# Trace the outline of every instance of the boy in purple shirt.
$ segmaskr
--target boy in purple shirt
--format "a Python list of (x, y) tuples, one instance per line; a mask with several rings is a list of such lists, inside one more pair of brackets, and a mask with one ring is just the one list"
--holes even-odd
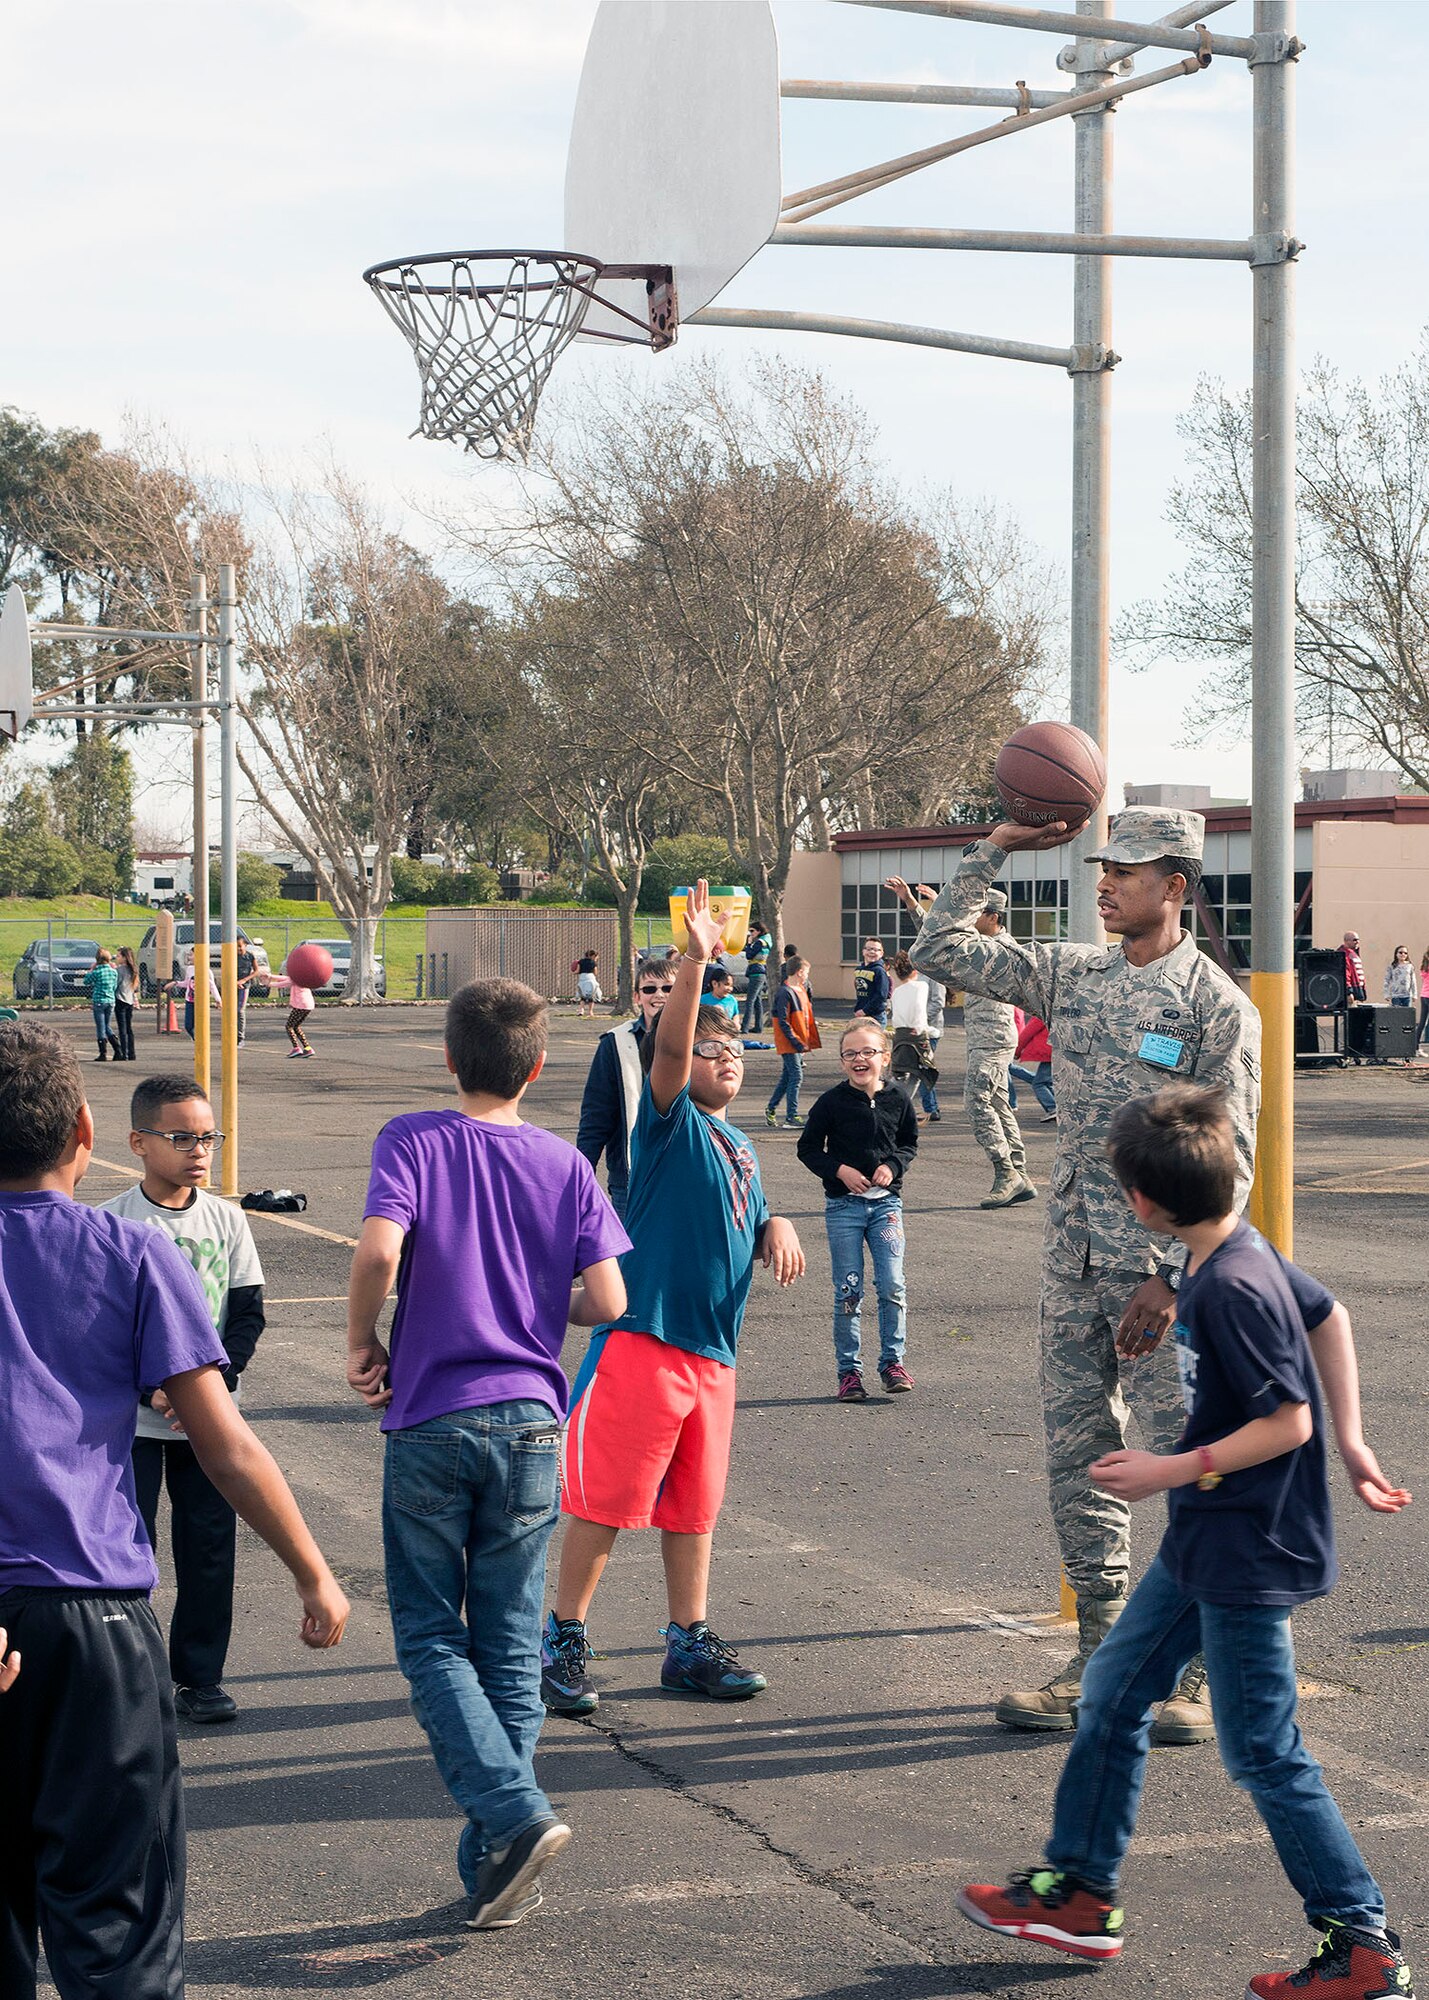
[[(539, 1872), (571, 1837), (536, 1783), (532, 1759), (544, 1711), (540, 1696), (540, 1621), (546, 1547), (557, 1517), (560, 1434), (570, 1391), (558, 1361), (568, 1322), (589, 1327), (620, 1316), (627, 1301), (617, 1259), (630, 1243), (586, 1160), (570, 1144), (520, 1119), (520, 1098), (545, 1065), (546, 1021), (542, 998), (515, 980), (471, 982), (450, 1001), (445, 1024), (446, 1067), (457, 1077), (459, 1108), (400, 1115), (379, 1132), (349, 1294), (348, 1381), (370, 1406), (383, 1409), (387, 1445), (382, 1509), (387, 1583), (397, 1657), (444, 1782), (467, 1817), (456, 1854), (473, 1928), (510, 1927), (539, 1904)], [(389, 1353), (375, 1333), (378, 1314), (395, 1281), (399, 1292)]]
[(173, 1703), (163, 1641), (148, 1602), (157, 1572), (135, 1499), (130, 1456), (138, 1397), (163, 1388), (206, 1475), (285, 1562), (299, 1588), (304, 1643), (320, 1648), (338, 1643), (349, 1611), (274, 1462), (237, 1413), (221, 1372), (227, 1360), (193, 1268), (168, 1236), (73, 1200), (93, 1148), (94, 1129), (74, 1049), (53, 1030), (21, 1021), (0, 1027), (0, 1529), (0, 1813), (0, 1992), (6, 2000), (35, 2000), (39, 1930), (61, 2000), (109, 1994), (123, 2000), (181, 2000), (184, 1837)]

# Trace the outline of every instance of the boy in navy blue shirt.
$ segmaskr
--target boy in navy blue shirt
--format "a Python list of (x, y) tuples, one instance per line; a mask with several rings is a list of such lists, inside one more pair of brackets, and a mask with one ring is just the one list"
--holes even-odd
[[(1412, 1999), (1412, 1981), (1377, 1885), (1298, 1730), (1291, 1610), (1331, 1589), (1337, 1572), (1317, 1368), (1324, 1383), (1340, 1455), (1357, 1493), (1376, 1512), (1395, 1513), (1411, 1498), (1388, 1484), (1362, 1434), (1354, 1347), (1348, 1315), (1320, 1283), (1290, 1263), (1233, 1211), (1235, 1160), (1232, 1128), (1219, 1092), (1173, 1085), (1122, 1107), (1112, 1122), (1108, 1149), (1118, 1178), (1146, 1228), (1179, 1236), (1190, 1252), (1174, 1329), (1188, 1424), (1174, 1453), (1112, 1451), (1089, 1468), (1096, 1486), (1130, 1501), (1168, 1492), (1168, 1527), (1160, 1551), (1084, 1675), (1074, 1742), (1058, 1788), (1045, 1867), (1015, 1876), (1005, 1889), (972, 1884), (957, 1899), (961, 1912), (982, 1926), (1086, 1958), (1110, 1959), (1122, 1950), (1123, 1912), (1114, 1906), (1120, 1866), (1134, 1832), (1154, 1703), (1169, 1697), (1191, 1657), (1204, 1650), (1222, 1759), (1233, 1779), (1250, 1792), (1321, 1943), (1302, 1972), (1257, 1974), (1247, 2000), (1295, 2000), (1307, 1988), (1320, 2000)], [(1125, 1351), (1141, 1353), (1155, 1342), (1135, 1334)]]
[(542, 1699), (553, 1713), (582, 1716), (597, 1707), (598, 1696), (585, 1670), (591, 1654), (584, 1621), (619, 1529), (660, 1527), (669, 1612), (662, 1687), (727, 1700), (749, 1698), (766, 1686), (707, 1625), (707, 1603), (712, 1535), (724, 1493), (735, 1406), (735, 1351), (757, 1256), (783, 1286), (804, 1273), (804, 1257), (792, 1224), (768, 1213), (753, 1148), (725, 1116), (744, 1079), (739, 1028), (723, 1013), (701, 1004), (702, 968), (720, 944), (720, 925), (709, 913), (707, 885), (701, 880), (686, 898), (687, 947), (655, 1031), (641, 1048), (648, 1073), (638, 1113), (625, 1221), (633, 1247), (621, 1261), (629, 1302), (622, 1317), (598, 1328), (574, 1386), (562, 1465), (562, 1508), (567, 1517), (556, 1596), (543, 1641)]

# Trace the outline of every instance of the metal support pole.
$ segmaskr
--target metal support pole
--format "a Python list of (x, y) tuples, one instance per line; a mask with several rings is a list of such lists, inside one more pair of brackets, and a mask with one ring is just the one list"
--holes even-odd
[[(1070, 720), (1096, 740), (1105, 754), (1108, 744), (1110, 477), (1110, 377), (1104, 368), (1073, 373), (1072, 526), (1070, 601)], [(1111, 231), (1113, 132), (1110, 107), (1101, 107), (1075, 116), (1075, 233), (1103, 238)], [(1105, 938), (1095, 899), (1098, 871), (1085, 860), (1106, 840), (1106, 805), (1093, 814), (1069, 851), (1069, 938), (1094, 945)], [(1078, 256), (1074, 265), (1074, 343), (1079, 349), (1111, 347), (1111, 266), (1101, 255)], [(1092, 89), (1108, 79), (1106, 72), (1077, 69), (1077, 91)], [(1077, 0), (1079, 14), (1095, 14), (1098, 0)], [(1091, 59), (1096, 44), (1080, 42), (1082, 59)]]
[(775, 247), (805, 246), (816, 247), (914, 249), (953, 251), (1112, 256), (1198, 260), (1252, 263), (1261, 247), (1255, 239), (1196, 238), (1122, 235), (1080, 237), (1074, 232), (943, 229), (904, 225), (880, 226), (811, 222), (779, 225), (769, 241)]
[(1205, 46), (1211, 53), (1249, 61), (1253, 58), (1254, 38), (1200, 34), (1188, 27), (1169, 28), (1155, 22), (1138, 22), (1095, 15), (1084, 23), (1077, 17), (1087, 11), (1078, 3), (1077, 14), (1018, 6), (985, 4), (983, 0), (838, 0), (842, 4), (929, 15), (947, 19), (1052, 33), (1090, 36), (1100, 41), (1125, 43), (1129, 48), (1149, 47), (1192, 50)]
[[(889, 322), (778, 310), (707, 307), (690, 316), (687, 324), (743, 329), (816, 332), (922, 345), (951, 351), (1030, 362), (1072, 370), (1082, 358), (1074, 350)], [(1112, 367), (1117, 357), (1106, 353), (1084, 358), (1084, 366)]]
[[(1190, 0), (1190, 4), (1180, 5), (1151, 24), (1158, 28), (1178, 28), (1192, 25), (1232, 4), (1232, 0)], [(1110, 69), (1134, 58), (1146, 45), (1144, 41), (1137, 42), (1104, 43), (1095, 51), (1094, 62), (1097, 67)], [(1073, 43), (1059, 53), (1057, 60), (1058, 67), (1066, 71), (1075, 71), (1078, 66), (1077, 45)]]
[(221, 929), (220, 952), (221, 1032), (221, 1128), (227, 1135), (221, 1158), (221, 1194), (235, 1199), (239, 1193), (238, 1070), (237, 877), (236, 646), (236, 573), (233, 565), (225, 564), (219, 570), (219, 681), (221, 776)]
[[(206, 707), (193, 709), (192, 759), (193, 771), (193, 837), (192, 868), (194, 984), (193, 993), (193, 1055), (195, 1080), (206, 1097), (211, 1095), (210, 1007), (208, 819)], [(192, 692), (195, 702), (207, 702), (208, 652), (206, 637), (209, 629), (207, 579), (201, 572), (193, 581), (193, 628), (200, 636), (192, 652)]]
[(897, 103), (928, 106), (972, 106), (1018, 110), (1043, 107), (1059, 101), (1069, 93), (1001, 87), (863, 82), (814, 79), (783, 79), (780, 85), (781, 98), (829, 101)]
[[(1252, 880), (1252, 997), (1261, 1015), (1263, 1035), (1263, 1094), (1251, 1215), (1257, 1226), (1287, 1256), (1293, 1247), (1294, 795), (1297, 765), (1294, 692), (1296, 517), (1294, 330), (1294, 259), (1276, 258), (1253, 266), (1253, 335)], [(1294, 166), (1295, 0), (1256, 0), (1254, 13), (1253, 100), (1254, 233), (1261, 236), (1294, 234)]]

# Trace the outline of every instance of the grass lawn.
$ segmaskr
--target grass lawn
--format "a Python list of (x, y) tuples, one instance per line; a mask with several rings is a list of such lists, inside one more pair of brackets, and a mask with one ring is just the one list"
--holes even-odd
[[(117, 899), (103, 897), (76, 895), (57, 898), (0, 898), (0, 1004), (13, 1004), (15, 963), (31, 940), (46, 937), (48, 924), (54, 938), (88, 939), (113, 949), (126, 943), (137, 951), (156, 913)], [(273, 968), (277, 971), (291, 946), (309, 937), (342, 937), (346, 930), (328, 904), (270, 898), (239, 914), (242, 929), (265, 945)], [(393, 904), (378, 925), (377, 949), (386, 966), (388, 999), (415, 999), (417, 961), (424, 951), (426, 910), (422, 906)], [(634, 925), (637, 948), (671, 942), (669, 915), (640, 916)], [(510, 904), (491, 907), (536, 914), (554, 906)], [(56, 1005), (84, 1005), (56, 998)]]

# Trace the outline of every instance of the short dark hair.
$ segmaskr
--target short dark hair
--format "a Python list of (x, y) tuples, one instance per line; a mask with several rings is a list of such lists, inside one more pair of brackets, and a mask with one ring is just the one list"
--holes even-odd
[(1228, 1216), (1234, 1208), (1236, 1161), (1234, 1132), (1224, 1094), (1217, 1088), (1175, 1083), (1121, 1106), (1112, 1119), (1107, 1148), (1117, 1179), (1126, 1190), (1138, 1192), (1168, 1213), (1178, 1224), (1191, 1225)]
[(86, 1099), (78, 1058), (71, 1044), (55, 1030), (35, 1023), (20, 1021), (0, 1025), (0, 1179), (25, 1180), (52, 1171), (63, 1157)]
[[(732, 1042), (740, 1042), (742, 1038), (733, 1025), (727, 1012), (720, 1008), (701, 1005), (697, 1011), (693, 1040), (716, 1036)], [(660, 1031), (668, 1016), (668, 1008), (659, 1014), (652, 1030), (646, 1033), (641, 1042), (640, 1056), (643, 1072), (648, 1075), (652, 1067)]]
[(798, 956), (798, 947), (790, 943), (786, 943), (783, 950), (783, 957), (787, 959)]
[(787, 956), (781, 968), (786, 977), (807, 969), (807, 961), (796, 953)]
[(208, 1095), (193, 1077), (169, 1074), (155, 1076), (142, 1080), (132, 1093), (130, 1108), (131, 1128), (137, 1130), (153, 1125), (164, 1106), (199, 1100), (209, 1102)]
[(1201, 880), (1204, 865), (1198, 860), (1181, 856), (1163, 856), (1157, 858), (1150, 864), (1163, 880), (1176, 873), (1182, 874), (1186, 881), (1186, 896), (1193, 896)]
[(517, 1098), (547, 1047), (546, 1001), (521, 981), (504, 978), (477, 979), (461, 987), (447, 1005), (443, 1039), (464, 1093), (490, 1095), (508, 1102)]
[(732, 984), (734, 975), (728, 966), (721, 963), (712, 966), (709, 973), (709, 981), (711, 985), (717, 982)]
[(900, 979), (905, 981), (913, 975), (915, 968), (910, 956), (906, 949), (900, 949), (895, 955), (891, 963), (891, 969)]

